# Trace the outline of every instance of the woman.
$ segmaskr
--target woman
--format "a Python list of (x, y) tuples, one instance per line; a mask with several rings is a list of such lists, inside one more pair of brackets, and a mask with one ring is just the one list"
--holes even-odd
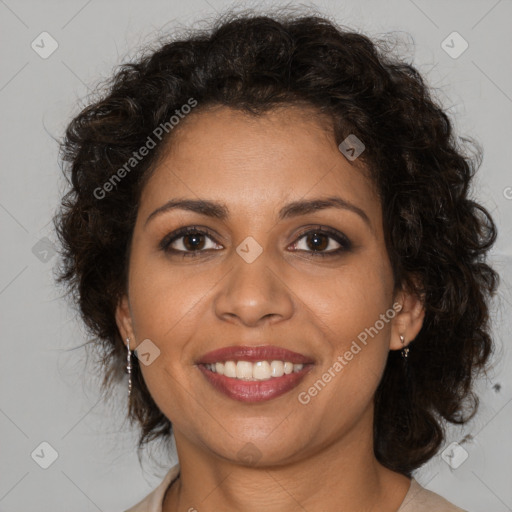
[(62, 148), (72, 185), (55, 220), (64, 253), (59, 278), (74, 292), (85, 322), (104, 356), (105, 390), (128, 370), (129, 418), (141, 426), (139, 450), (152, 439), (175, 440), (179, 464), (171, 468), (159, 487), (129, 511), (354, 511), (409, 512), (462, 510), (419, 485), (411, 474), (444, 446), (443, 420), (463, 424), (477, 411), (472, 388), (475, 372), (484, 368), (492, 351), (487, 306), (497, 284), (497, 274), (484, 260), (497, 235), (491, 216), (469, 196), (471, 180), (479, 161), (469, 158), (457, 142), (446, 114), (435, 102), (417, 71), (362, 35), (346, 31), (320, 16), (241, 15), (221, 18), (212, 29), (164, 44), (119, 70), (103, 97), (83, 110), (69, 125)]

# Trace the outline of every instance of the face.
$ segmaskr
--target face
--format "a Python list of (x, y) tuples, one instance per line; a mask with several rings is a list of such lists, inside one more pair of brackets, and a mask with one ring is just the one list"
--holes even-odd
[[(140, 364), (145, 382), (155, 402), (172, 423), (176, 436), (214, 455), (237, 462), (251, 442), (259, 460), (271, 464), (308, 457), (324, 447), (360, 432), (371, 435), (374, 394), (382, 375), (389, 349), (401, 348), (399, 334), (410, 340), (418, 333), (422, 319), (414, 299), (402, 293), (395, 296), (392, 272), (385, 245), (380, 202), (365, 174), (341, 154), (331, 133), (312, 112), (286, 107), (257, 118), (223, 107), (190, 115), (176, 133), (171, 146), (143, 190), (132, 241), (128, 293), (118, 308), (117, 321), (123, 337), (131, 336), (132, 349), (144, 341), (147, 364)], [(213, 202), (217, 208), (173, 207), (168, 202), (182, 200)], [(315, 208), (309, 202), (332, 199)], [(250, 348), (239, 351), (228, 350), (239, 346)], [(237, 371), (240, 378), (228, 376)]]

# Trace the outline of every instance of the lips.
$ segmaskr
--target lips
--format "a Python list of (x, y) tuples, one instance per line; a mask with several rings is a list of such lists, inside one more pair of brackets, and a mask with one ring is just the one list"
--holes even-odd
[(221, 348), (208, 353), (201, 357), (196, 364), (206, 364), (219, 362), (223, 362), (231, 360), (237, 361), (241, 360), (251, 362), (276, 360), (289, 361), (295, 364), (313, 364), (314, 360), (303, 355), (280, 347), (269, 345), (264, 346), (234, 346)]
[[(304, 355), (277, 346), (267, 345), (265, 346), (238, 346), (226, 347), (212, 351), (201, 357), (197, 362), (198, 367), (208, 383), (216, 390), (234, 400), (245, 402), (260, 402), (270, 400), (286, 393), (297, 387), (314, 365), (314, 360)], [(267, 380), (243, 380), (226, 376), (210, 370), (208, 366), (215, 363), (224, 363), (228, 361), (248, 361), (252, 363), (260, 361), (285, 361), (298, 365), (304, 365), (302, 369), (277, 377), (273, 377)]]

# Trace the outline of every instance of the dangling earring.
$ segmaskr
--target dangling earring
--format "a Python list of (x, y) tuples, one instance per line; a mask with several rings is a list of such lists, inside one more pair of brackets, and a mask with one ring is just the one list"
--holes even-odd
[[(408, 356), (409, 351), (409, 347), (405, 347), (401, 350), (401, 354), (404, 359), (406, 359)], [(403, 335), (399, 335), (401, 342), (402, 345), (404, 345), (405, 341), (405, 339)]]
[(128, 383), (128, 396), (130, 400), (132, 387), (131, 372), (132, 368), (131, 361), (130, 339), (130, 338), (126, 339), (128, 351), (127, 358), (127, 363), (126, 370), (128, 374), (129, 378)]

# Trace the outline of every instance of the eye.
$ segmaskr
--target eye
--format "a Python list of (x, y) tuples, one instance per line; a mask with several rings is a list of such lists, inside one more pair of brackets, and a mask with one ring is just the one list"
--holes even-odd
[(292, 246), (294, 250), (309, 252), (311, 256), (334, 256), (351, 249), (351, 244), (348, 238), (344, 234), (329, 228), (319, 227), (310, 230), (300, 236), (298, 240)]
[[(208, 250), (217, 250), (223, 247), (218, 245), (211, 234), (207, 229), (192, 226), (180, 229), (166, 236), (160, 243), (160, 247), (163, 251), (171, 253), (180, 253), (184, 256), (196, 256), (201, 252)], [(208, 240), (211, 242), (208, 247)]]
[[(214, 235), (207, 229), (194, 226), (189, 226), (178, 230), (166, 236), (159, 244), (161, 250), (168, 253), (180, 254), (184, 257), (194, 257), (199, 255), (203, 252), (222, 249), (223, 247), (215, 241)], [(302, 233), (296, 242), (291, 246), (292, 250), (309, 253), (309, 256), (334, 256), (351, 249), (351, 243), (345, 235), (333, 229), (319, 226)]]

